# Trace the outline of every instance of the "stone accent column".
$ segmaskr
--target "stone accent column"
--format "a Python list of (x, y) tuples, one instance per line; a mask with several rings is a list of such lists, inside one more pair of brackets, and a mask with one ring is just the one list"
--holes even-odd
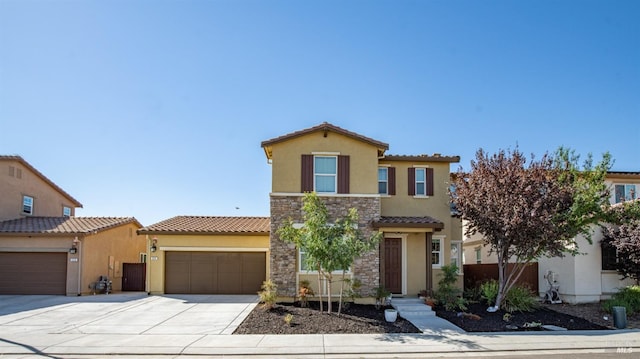
[[(285, 219), (290, 218), (295, 222), (299, 223), (303, 222), (302, 202), (303, 196), (299, 195), (279, 196), (271, 196), (271, 222), (270, 245), (271, 258), (270, 265), (271, 278), (278, 286), (279, 295), (294, 297), (297, 291), (296, 275), (298, 267), (298, 257), (295, 245), (280, 240), (277, 232)], [(380, 217), (380, 197), (320, 196), (329, 212), (330, 220), (334, 220), (345, 216), (350, 208), (357, 208), (359, 216), (359, 228), (365, 237), (369, 237), (374, 231), (371, 225), (371, 221)], [(379, 268), (380, 262), (379, 247), (355, 260), (352, 268), (353, 276), (362, 282), (361, 294), (366, 297), (379, 285), (380, 277)]]

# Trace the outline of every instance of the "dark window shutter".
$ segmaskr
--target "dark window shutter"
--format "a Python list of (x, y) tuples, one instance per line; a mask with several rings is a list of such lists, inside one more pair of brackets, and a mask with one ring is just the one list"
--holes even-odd
[(389, 167), (388, 170), (388, 194), (391, 195), (396, 195), (396, 174), (395, 167)]
[(434, 172), (433, 168), (426, 168), (426, 195), (429, 196), (433, 196), (434, 194)]
[(337, 180), (338, 184), (337, 193), (342, 194), (349, 194), (350, 168), (350, 162), (349, 164), (350, 157), (345, 155), (339, 155), (338, 158), (338, 167), (337, 176), (338, 176)]
[(412, 196), (415, 195), (415, 168), (411, 167), (409, 168), (408, 169), (408, 195)]
[(301, 162), (301, 192), (313, 192), (313, 185), (314, 181), (313, 176), (313, 171), (314, 155), (307, 155), (303, 154)]

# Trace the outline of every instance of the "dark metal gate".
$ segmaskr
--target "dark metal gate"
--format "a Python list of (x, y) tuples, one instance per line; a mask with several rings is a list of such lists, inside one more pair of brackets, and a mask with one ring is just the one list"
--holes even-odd
[(146, 263), (123, 263), (122, 291), (145, 291), (146, 267)]

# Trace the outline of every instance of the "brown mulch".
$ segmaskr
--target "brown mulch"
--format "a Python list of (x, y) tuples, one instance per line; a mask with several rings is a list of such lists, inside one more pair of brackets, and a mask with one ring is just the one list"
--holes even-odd
[[(337, 305), (332, 306), (334, 313), (330, 314), (326, 313), (327, 308), (325, 302), (324, 313), (319, 312), (319, 302), (310, 302), (308, 308), (302, 308), (297, 304), (288, 304), (284, 303), (275, 305), (271, 310), (264, 310), (258, 305), (236, 330), (233, 334), (341, 334), (345, 333), (362, 334), (385, 333), (420, 333), (418, 329), (409, 322), (399, 317), (395, 322), (390, 323), (385, 321), (384, 314), (384, 308), (377, 309), (372, 305), (366, 305), (352, 304), (342, 310), (341, 316), (337, 315)], [(292, 314), (293, 318), (290, 325), (285, 322), (286, 314)]]
[[(614, 328), (613, 318), (612, 314), (605, 312), (602, 308), (602, 303), (589, 303), (572, 305), (572, 304), (563, 303), (561, 304), (543, 304), (544, 307), (558, 312), (583, 318), (593, 323), (607, 327)], [(637, 314), (627, 316), (627, 329), (640, 329), (640, 313), (635, 313)]]

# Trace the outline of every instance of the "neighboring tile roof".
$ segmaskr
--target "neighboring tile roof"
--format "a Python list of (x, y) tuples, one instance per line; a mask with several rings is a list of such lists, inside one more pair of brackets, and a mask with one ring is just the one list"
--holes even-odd
[(443, 162), (456, 163), (460, 162), (460, 156), (443, 156), (437, 152), (432, 155), (428, 155), (424, 154), (418, 155), (385, 155), (381, 160), (399, 161), (422, 162)]
[(269, 140), (263, 141), (261, 144), (265, 151), (267, 158), (271, 158), (270, 146), (277, 143), (318, 131), (333, 132), (368, 143), (378, 148), (380, 153), (381, 154), (390, 147), (388, 144), (344, 129), (324, 121), (322, 124), (316, 126), (280, 136)]
[(640, 172), (624, 171), (608, 171), (607, 174), (607, 178), (631, 178), (636, 179), (640, 178)]
[(228, 217), (206, 216), (177, 216), (140, 229), (137, 233), (144, 234), (228, 234), (268, 234), (270, 231), (270, 217)]
[(135, 223), (139, 228), (142, 225), (133, 217), (24, 217), (24, 218), (8, 220), (0, 222), (0, 234), (42, 234), (46, 235), (55, 234), (90, 234), (130, 223)]
[(83, 206), (82, 204), (48, 178), (25, 160), (21, 156), (13, 155), (0, 155), (0, 161), (15, 161), (20, 163), (26, 167), (48, 184), (72, 202), (77, 207), (82, 208)]
[(396, 216), (384, 216), (372, 222), (373, 228), (399, 227), (420, 228), (427, 228), (440, 229), (444, 228), (444, 223), (439, 220), (432, 217), (426, 216), (422, 217)]

